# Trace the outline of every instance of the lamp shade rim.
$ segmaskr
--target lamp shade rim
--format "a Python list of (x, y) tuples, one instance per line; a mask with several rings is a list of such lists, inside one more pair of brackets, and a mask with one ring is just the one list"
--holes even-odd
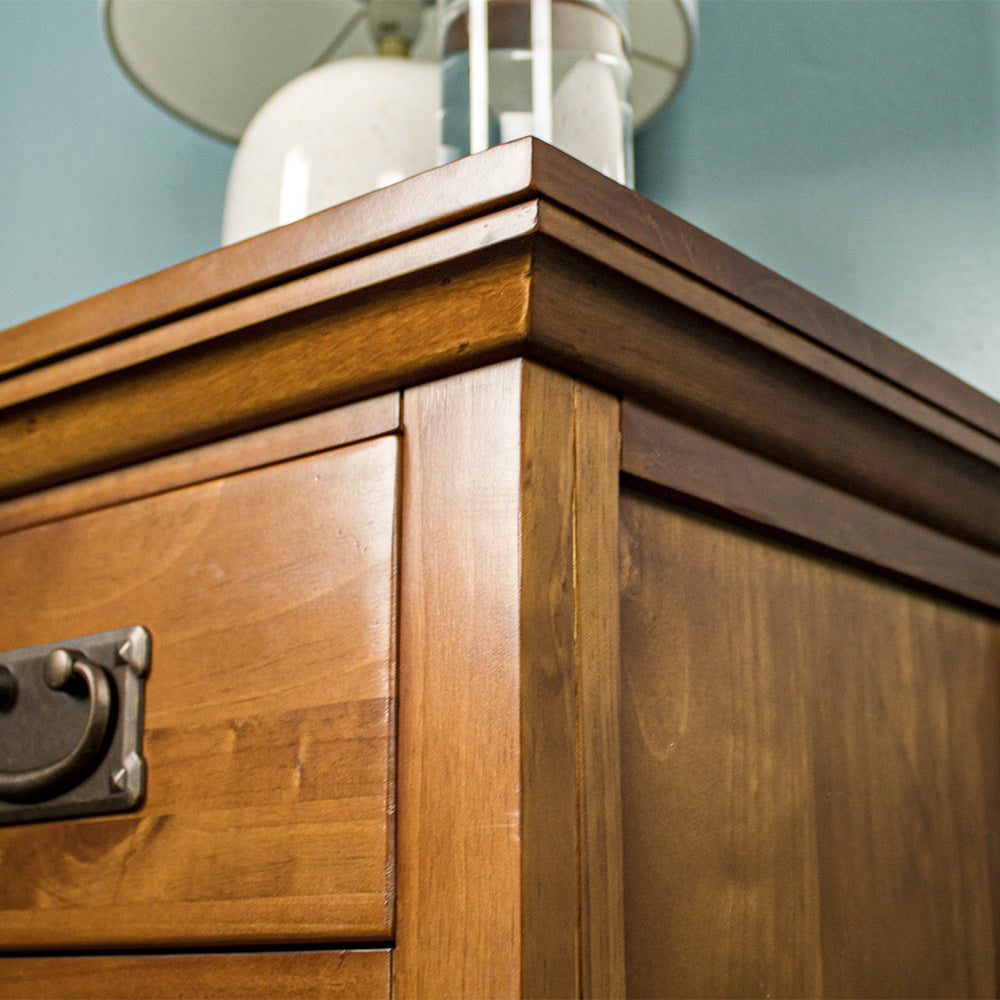
[[(327, 60), (376, 53), (366, 22), (364, 0), (218, 0), (194, 5), (188, 0), (104, 0), (104, 28), (112, 54), (134, 86), (171, 115), (215, 138), (235, 145), (258, 109), (280, 87), (307, 70)], [(697, 0), (631, 0), (633, 85), (632, 100), (635, 125), (640, 127), (666, 104), (683, 83), (691, 63), (698, 35)], [(438, 61), (436, 6), (426, 7), (423, 27), (411, 53), (415, 59)]]

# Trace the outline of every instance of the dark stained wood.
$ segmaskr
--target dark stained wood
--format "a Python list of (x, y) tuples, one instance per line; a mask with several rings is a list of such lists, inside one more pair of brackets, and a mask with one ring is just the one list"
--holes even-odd
[(578, 382), (574, 396), (574, 434), (575, 492), (573, 505), (578, 705), (581, 863), (581, 997), (610, 998), (626, 996), (624, 902), (621, 874), (623, 866), (619, 651), (620, 639), (618, 602), (608, 597), (618, 591), (618, 515), (621, 442), (619, 400)]
[(273, 953), (88, 956), (0, 959), (0, 997), (16, 1000), (379, 1000), (390, 996), (390, 954), (388, 950), (327, 952), (318, 951)]
[[(907, 388), (873, 372), (863, 359), (838, 351), (769, 316), (703, 282), (695, 281), (684, 271), (575, 216), (543, 202), (539, 204), (539, 232), (587, 259), (588, 267), (601, 266), (732, 332), (840, 389), (856, 395), (914, 425), (919, 426), (977, 456), (995, 463), (1000, 457), (1000, 443), (996, 436), (973, 428), (965, 419), (951, 414)], [(658, 372), (646, 378), (665, 380), (668, 373)], [(577, 277), (585, 281), (587, 272), (577, 269)], [(543, 342), (547, 331), (539, 330), (539, 340)]]
[(560, 998), (581, 995), (582, 956), (580, 952), (581, 865), (580, 796), (577, 759), (578, 697), (576, 635), (575, 524), (576, 466), (574, 450), (575, 398), (573, 381), (532, 364), (523, 368), (520, 407), (519, 599), (520, 609), (520, 722), (522, 805), (522, 921), (521, 992), (523, 996)]
[[(132, 336), (0, 381), (0, 407), (11, 407), (82, 385), (93, 379), (113, 374), (122, 375), (176, 354), (199, 348), (220, 350), (216, 342), (239, 334), (241, 338), (268, 322), (270, 334), (296, 324), (308, 325), (319, 316), (326, 320), (333, 304), (346, 311), (356, 304), (353, 299), (377, 287), (383, 296), (389, 283), (404, 281), (411, 291), (414, 283), (428, 284), (432, 293), (441, 285), (448, 287), (454, 275), (447, 271), (420, 279), (420, 273), (463, 257), (468, 271), (469, 256), (491, 246), (493, 263), (504, 254), (504, 245), (521, 240), (535, 229), (539, 206), (528, 203), (354, 260), (187, 316)], [(336, 364), (362, 369), (375, 358), (348, 355)], [(400, 337), (400, 331), (391, 325), (371, 329), (372, 338)], [(321, 360), (319, 343), (314, 349), (315, 361)], [(394, 349), (405, 350), (403, 340)], [(450, 333), (438, 332), (438, 339)]]
[(994, 436), (1000, 436), (1000, 414), (989, 399), (864, 324), (639, 195), (624, 188), (538, 140), (524, 139), (465, 159), (231, 247), (221, 249), (8, 330), (2, 336), (0, 375), (129, 334), (347, 261), (505, 207), (538, 199), (564, 208), (734, 298), (893, 382)]
[(715, 289), (862, 366), (995, 437), (1000, 437), (1000, 411), (991, 399), (862, 322), (647, 199), (604, 178), (582, 164), (535, 140), (533, 163), (534, 190), (543, 199), (621, 237), (625, 241), (695, 277), (701, 283)]
[(153, 635), (153, 658), (146, 694), (144, 751), (148, 764), (148, 797), (139, 813), (0, 829), (0, 948), (12, 949), (388, 940), (393, 919), (392, 786), (397, 436), (390, 436), (0, 535), (0, 557), (8, 583), (0, 613), (0, 649), (20, 648), (141, 622)]
[(625, 402), (622, 415), (623, 471), (646, 485), (703, 502), (761, 526), (795, 535), (837, 552), (1000, 610), (1000, 557), (933, 530), (793, 470), (643, 408)]
[(513, 356), (525, 356), (638, 399), (722, 438), (970, 544), (999, 552), (1000, 442), (990, 423), (995, 404), (948, 412), (935, 393), (934, 379), (907, 381), (909, 367), (890, 374), (864, 354), (855, 358), (809, 329), (797, 329), (651, 251), (640, 225), (625, 210), (620, 233), (597, 224), (609, 208), (596, 196), (594, 220), (538, 197), (475, 217), (452, 216), (435, 231), (414, 230), (406, 240), (210, 307), (0, 382), (0, 496), (12, 496), (282, 421), (376, 393)]
[[(204, 961), (206, 984), (262, 979), (258, 995), (309, 989), (272, 945), (392, 945), (392, 993), (401, 997), (822, 996), (996, 995), (1000, 909), (1000, 620), (1000, 440), (1000, 406), (650, 204), (532, 140), (498, 149), (0, 334), (0, 649), (143, 622), (155, 635), (148, 704), (149, 800), (134, 814), (0, 830), (0, 949), (21, 954), (4, 966), (50, 997), (75, 970), (85, 995), (194, 990)], [(232, 947), (252, 955), (133, 954)], [(384, 996), (389, 953), (368, 966)], [(45, 950), (100, 952), (45, 964)]]
[(622, 499), (622, 628), (625, 887), (629, 994), (635, 996), (987, 997), (996, 995), (1000, 850), (1000, 625), (997, 621), (630, 493)]
[(225, 247), (9, 329), (0, 340), (0, 375), (124, 336), (301, 277), (518, 202), (532, 199), (532, 175), (538, 150), (530, 140), (490, 151), (487, 156), (469, 158), (347, 203), (247, 241)]
[(1000, 443), (978, 434), (978, 455), (961, 442), (942, 437), (939, 429), (887, 409), (876, 388), (874, 400), (854, 386), (851, 391), (745, 335), (735, 322), (729, 328), (698, 311), (594, 267), (585, 259), (543, 239), (535, 250), (535, 267), (544, 277), (533, 282), (531, 343), (538, 357), (667, 411), (682, 420), (960, 538), (1000, 553), (1000, 525), (995, 515), (1000, 497)]

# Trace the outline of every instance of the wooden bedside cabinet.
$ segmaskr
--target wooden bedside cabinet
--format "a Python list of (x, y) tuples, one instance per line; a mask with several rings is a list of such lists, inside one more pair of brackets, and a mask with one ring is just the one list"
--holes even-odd
[[(8, 582), (2, 617), (5, 648), (68, 639), (127, 621), (142, 622), (153, 638), (145, 701), (143, 751), (150, 777), (141, 810), (96, 818), (0, 828), (4, 863), (0, 946), (15, 950), (241, 948), (278, 943), (391, 942), (394, 892), (393, 769), (399, 443), (396, 400), (383, 398), (286, 428), (258, 433), (87, 481), (87, 487), (49, 490), (46, 511), (10, 504), (0, 551)], [(363, 979), (347, 978), (347, 997), (363, 982), (384, 993), (388, 987), (388, 953), (368, 951)], [(149, 974), (135, 961), (136, 991), (150, 996)], [(65, 959), (51, 959), (44, 966), (61, 977)], [(59, 996), (74, 987), (60, 978), (53, 984)], [(15, 976), (13, 996), (31, 990)], [(346, 444), (361, 431), (380, 435)]]
[[(14, 651), (141, 624), (151, 637), (141, 740), (146, 792), (135, 810), (0, 825), (0, 997), (995, 996), (1000, 885), (1000, 407), (880, 335), (547, 146), (523, 139), (88, 300), (0, 334), (0, 650)], [(0, 772), (31, 754), (3, 737), (22, 721), (16, 698), (0, 715)]]

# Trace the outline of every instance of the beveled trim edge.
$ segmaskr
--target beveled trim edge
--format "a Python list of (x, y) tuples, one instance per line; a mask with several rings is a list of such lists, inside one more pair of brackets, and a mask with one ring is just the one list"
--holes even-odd
[(390, 393), (283, 424), (216, 442), (130, 468), (114, 471), (5, 502), (0, 503), (0, 535), (17, 530), (247, 471), (356, 443), (401, 430), (401, 402), (399, 393)]
[(805, 540), (826, 550), (901, 578), (911, 580), (1000, 613), (1000, 557), (755, 454), (649, 410), (626, 402), (622, 414), (622, 471), (638, 485), (662, 490), (675, 498), (687, 499), (767, 531)]

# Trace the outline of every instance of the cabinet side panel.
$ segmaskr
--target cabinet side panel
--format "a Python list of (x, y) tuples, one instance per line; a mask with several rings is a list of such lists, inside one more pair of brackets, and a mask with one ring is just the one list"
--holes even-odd
[(615, 997), (624, 991), (624, 934), (621, 899), (621, 812), (617, 696), (618, 616), (617, 605), (617, 515), (620, 417), (618, 399), (549, 370), (526, 364), (522, 408), (523, 472), (521, 527), (523, 823), (523, 989), (527, 996)]
[(525, 996), (561, 998), (580, 995), (579, 791), (577, 769), (577, 707), (574, 545), (575, 540), (574, 381), (543, 368), (525, 364), (522, 398), (521, 612), (521, 720), (523, 803), (522, 989)]
[(994, 996), (996, 988), (996, 901), (1000, 720), (1000, 625), (986, 617), (634, 494), (622, 498), (623, 761), (628, 992), (637, 996)]
[(618, 521), (620, 446), (620, 401), (579, 382), (575, 387), (575, 547), (580, 809), (581, 984), (583, 997), (615, 998), (625, 996), (625, 941), (622, 872), (623, 861), (619, 691)]

